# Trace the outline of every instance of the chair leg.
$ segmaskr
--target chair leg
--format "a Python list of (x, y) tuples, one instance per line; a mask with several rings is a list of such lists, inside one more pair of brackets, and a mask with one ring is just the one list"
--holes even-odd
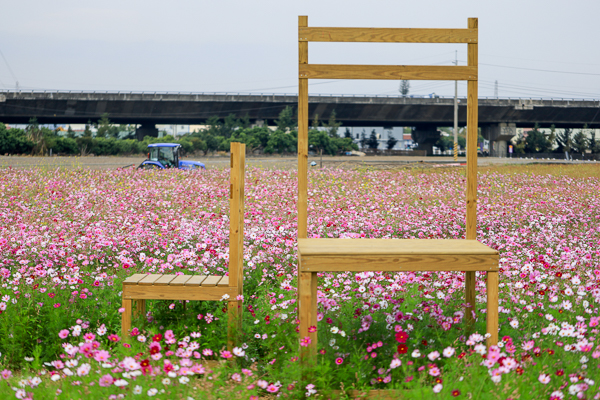
[(491, 335), (487, 340), (487, 346), (497, 345), (498, 341), (498, 302), (499, 304), (498, 295), (498, 271), (493, 272), (489, 271), (487, 273), (487, 332)]
[(122, 299), (122, 308), (124, 308), (124, 312), (122, 314), (122, 335), (124, 340), (127, 336), (128, 337), (131, 326), (132, 299)]
[(241, 312), (238, 310), (241, 310), (240, 302), (236, 300), (232, 301), (228, 301), (228, 317), (227, 340), (227, 347), (230, 352), (238, 343), (238, 339), (241, 332)]
[(134, 317), (136, 317), (145, 316), (146, 312), (146, 300), (142, 299), (136, 299), (135, 302)]
[(476, 300), (476, 271), (467, 271), (465, 277), (465, 302), (469, 304), (465, 311), (466, 313), (465, 318), (467, 331), (470, 331), (475, 321), (473, 315), (473, 311), (475, 310)]
[[(317, 334), (316, 330), (310, 333), (311, 327), (317, 327), (317, 273), (300, 273), (298, 286), (299, 290), (299, 305), (300, 337), (301, 342), (300, 351), (300, 357), (303, 368), (309, 369), (316, 364), (317, 346)], [(310, 343), (303, 345), (303, 340), (308, 337), (310, 339)]]

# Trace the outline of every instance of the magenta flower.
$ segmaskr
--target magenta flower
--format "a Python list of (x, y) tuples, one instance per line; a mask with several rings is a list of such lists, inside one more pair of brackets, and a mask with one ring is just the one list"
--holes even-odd
[(107, 387), (112, 385), (114, 381), (114, 378), (109, 374), (107, 374), (99, 378), (99, 385), (103, 387)]
[(69, 334), (69, 330), (65, 329), (64, 329), (60, 331), (58, 335), (61, 339), (65, 339)]

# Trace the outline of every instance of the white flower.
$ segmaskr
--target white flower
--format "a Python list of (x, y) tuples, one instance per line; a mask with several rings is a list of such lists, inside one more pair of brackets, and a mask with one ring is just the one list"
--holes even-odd
[(514, 319), (510, 322), (510, 326), (516, 329), (517, 327), (518, 329), (519, 323), (516, 319), (515, 319)]
[(169, 378), (165, 378), (162, 380), (162, 384), (165, 385), (169, 385), (171, 384), (171, 380)]
[(232, 351), (235, 356), (239, 357), (243, 357), (245, 355), (245, 351), (242, 349), (238, 347), (234, 347)]
[(137, 395), (142, 393), (142, 387), (140, 385), (136, 385), (134, 389), (133, 388), (133, 393)]
[(401, 360), (397, 359), (393, 359), (391, 362), (390, 367), (390, 369), (394, 369), (402, 365)]
[(455, 353), (455, 349), (451, 347), (448, 347), (443, 350), (443, 356), (446, 357), (450, 357), (454, 355)]
[(185, 376), (181, 376), (179, 379), (179, 382), (182, 384), (187, 384), (189, 382), (189, 378)]
[(330, 331), (335, 334), (337, 334), (339, 330), (339, 328), (335, 326), (331, 327)]
[(437, 383), (439, 384), (437, 384), (433, 387), (433, 391), (434, 393), (438, 393), (442, 390), (443, 386), (444, 385)]
[(230, 298), (231, 297), (227, 294), (223, 294), (223, 295), (221, 299), (222, 300), (226, 300)]
[(72, 376), (73, 374), (73, 373), (69, 368), (65, 368), (61, 371), (67, 376)]
[(158, 390), (154, 388), (152, 388), (148, 390), (147, 393), (148, 396), (155, 396), (158, 392)]
[(339, 334), (343, 337), (347, 336), (346, 335), (345, 331), (341, 330), (340, 332), (339, 330)]
[(60, 379), (60, 375), (58, 374), (53, 374), (50, 379), (53, 381), (56, 381)]
[(137, 338), (138, 341), (143, 343), (146, 342), (146, 337), (143, 335), (138, 335)]
[(123, 387), (127, 385), (128, 385), (128, 383), (127, 381), (123, 379), (119, 379), (114, 382), (114, 385), (118, 387)]
[(428, 354), (428, 356), (429, 360), (432, 361), (436, 360), (440, 355), (438, 351), (434, 351)]
[(90, 372), (91, 368), (90, 364), (84, 363), (86, 364), (82, 364), (77, 370), (77, 375), (80, 376), (84, 376), (88, 374)]
[(414, 358), (417, 358), (421, 356), (420, 350), (416, 349), (412, 352), (411, 356)]
[(41, 378), (37, 377), (34, 377), (30, 379), (29, 382), (32, 387), (36, 387), (37, 386), (42, 382)]

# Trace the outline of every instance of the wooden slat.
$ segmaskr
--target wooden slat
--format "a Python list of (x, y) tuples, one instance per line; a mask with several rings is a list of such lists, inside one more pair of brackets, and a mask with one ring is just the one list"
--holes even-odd
[(222, 276), (208, 276), (202, 283), (202, 287), (205, 287), (216, 286), (222, 278)]
[[(224, 286), (230, 286), (230, 280), (229, 276), (223, 276), (221, 280), (218, 282), (217, 286), (221, 287)], [(233, 286), (232, 284), (231, 286)]]
[(186, 286), (199, 286), (206, 280), (207, 276), (205, 275), (194, 275), (183, 285)]
[(299, 311), (298, 316), (300, 321), (299, 334), (300, 341), (307, 336), (311, 339), (311, 343), (307, 346), (300, 346), (300, 352), (301, 360), (304, 367), (312, 366), (316, 363), (317, 345), (317, 332), (308, 332), (311, 326), (317, 326), (317, 274), (303, 272), (299, 274), (298, 292), (299, 300)]
[(475, 240), (449, 239), (298, 239), (298, 251), (303, 256), (323, 255), (327, 256), (342, 255), (411, 255), (415, 254), (432, 255), (497, 255), (499, 252)]
[[(476, 211), (477, 193), (477, 153), (478, 123), (478, 80), (468, 81), (467, 88), (467, 191), (466, 196), (467, 200), (466, 221), (466, 239), (476, 239), (477, 229)], [(476, 69), (478, 65), (478, 44), (468, 44), (468, 66)], [(478, 23), (477, 18), (469, 18), (468, 21), (469, 28), (477, 29)]]
[[(122, 318), (122, 336), (125, 337), (129, 336), (129, 331), (131, 327), (132, 299), (126, 299), (124, 295), (122, 298), (122, 307), (124, 311), (121, 316)], [(129, 285), (124, 286), (123, 295), (128, 288), (137, 288), (137, 285)]]
[(163, 275), (161, 274), (151, 274), (149, 275), (148, 275), (144, 278), (138, 282), (138, 285), (142, 285), (144, 286), (149, 285), (153, 285), (155, 281), (156, 281)]
[(350, 28), (328, 27), (299, 27), (299, 41), (316, 42), (385, 42), (408, 43), (476, 43), (478, 38), (477, 29), (448, 29), (396, 28)]
[(169, 283), (169, 286), (182, 286), (193, 276), (191, 275), (179, 275)]
[(135, 274), (125, 279), (127, 280), (123, 281), (123, 284), (136, 284), (145, 277), (148, 275), (146, 274)]
[(142, 299), (165, 300), (205, 300), (218, 301), (222, 299), (225, 294), (233, 298), (237, 295), (236, 288), (232, 287), (224, 287), (184, 286), (149, 286), (129, 285), (124, 287), (123, 294), (124, 305), (126, 299)]
[(171, 275), (164, 275), (154, 282), (154, 285), (167, 285), (177, 277), (177, 275), (173, 274), (169, 274)]
[(499, 302), (498, 297), (498, 272), (487, 272), (487, 311), (486, 315), (487, 323), (487, 332), (491, 335), (487, 340), (488, 347), (492, 345), (497, 345), (498, 341), (498, 306)]
[(465, 320), (469, 329), (475, 321), (472, 311), (476, 310), (475, 306), (476, 298), (476, 271), (466, 271), (465, 274), (465, 302), (469, 304), (465, 311), (466, 311)]
[(498, 255), (427, 255), (415, 254), (411, 255), (356, 255), (316, 256), (300, 256), (300, 272), (348, 271), (360, 272), (373, 271), (498, 271)]
[[(298, 110), (298, 187), (297, 217), (298, 231), (298, 238), (307, 238), (307, 196), (308, 152), (308, 80), (300, 76), (299, 81)], [(299, 42), (299, 64), (300, 68), (308, 63), (308, 42)], [(307, 16), (299, 16), (299, 28), (306, 27), (308, 23)]]
[(430, 66), (408, 65), (352, 65), (330, 64), (299, 64), (299, 77), (310, 79), (366, 79), (391, 80), (477, 80), (477, 67), (467, 66)]

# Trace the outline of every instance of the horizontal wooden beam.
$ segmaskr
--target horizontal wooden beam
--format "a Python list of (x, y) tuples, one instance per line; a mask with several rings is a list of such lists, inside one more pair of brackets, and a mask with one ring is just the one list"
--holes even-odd
[(374, 42), (407, 43), (477, 43), (478, 39), (478, 33), (477, 29), (432, 29), (390, 28), (349, 28), (315, 27), (299, 27), (299, 41), (316, 42)]
[(235, 299), (238, 294), (237, 287), (207, 287), (197, 286), (193, 287), (187, 286), (153, 286), (131, 285), (124, 285), (122, 299), (137, 299), (160, 300), (213, 300), (217, 301), (222, 299), (225, 294), (229, 295), (229, 299)]
[(355, 272), (376, 271), (492, 271), (498, 271), (499, 255), (370, 255), (359, 256), (352, 255), (348, 256), (300, 256), (300, 272), (320, 272), (351, 271)]
[(408, 66), (400, 65), (349, 65), (327, 64), (299, 64), (299, 78), (312, 79), (367, 79), (390, 80), (459, 80), (476, 81), (478, 72), (477, 67), (461, 66), (422, 66), (412, 65)]

